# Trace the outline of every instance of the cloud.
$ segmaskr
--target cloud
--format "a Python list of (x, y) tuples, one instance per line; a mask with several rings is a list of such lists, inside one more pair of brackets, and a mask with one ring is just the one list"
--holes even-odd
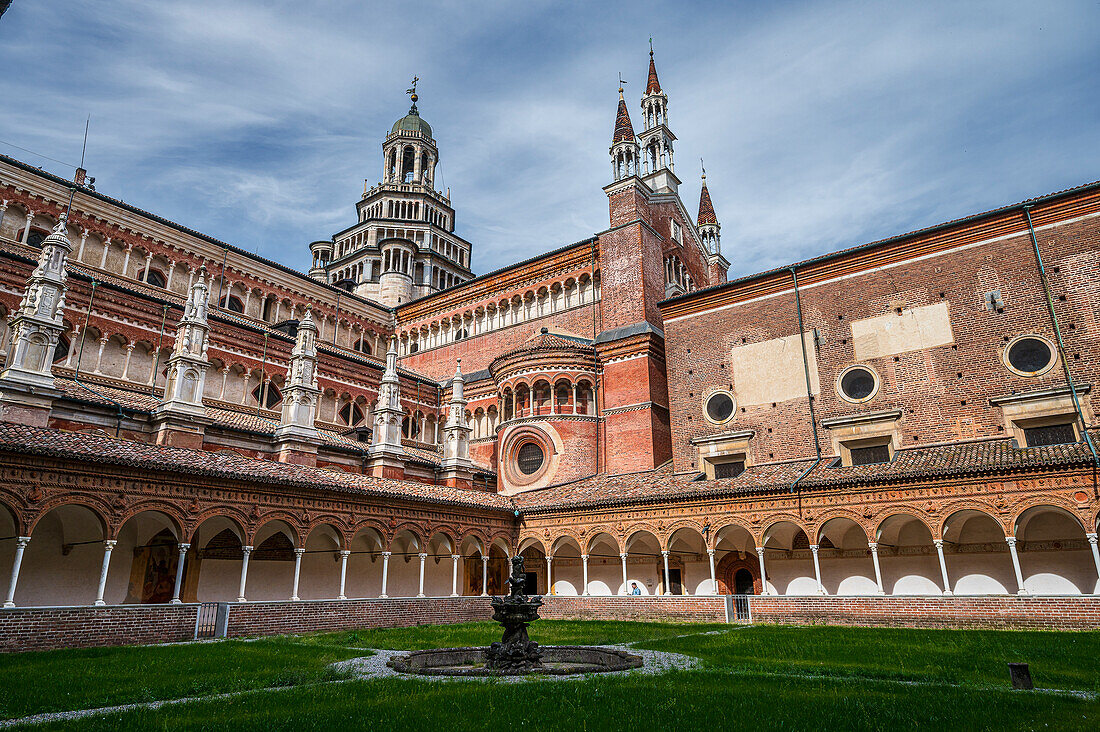
[[(608, 147), (614, 115), (618, 72), (623, 72), (636, 125), (648, 58), (646, 39), (653, 34), (661, 82), (668, 94), (683, 199), (692, 211), (698, 199), (698, 157), (703, 156), (733, 274), (742, 274), (927, 225), (1094, 179), (1100, 159), (1095, 137), (1100, 110), (1095, 91), (1100, 13), (1092, 3), (677, 3), (473, 3), (405, 2), (397, 4), (179, 0), (118, 0), (108, 3), (51, 0), (13, 4), (0, 23), (0, 85), (5, 104), (0, 139), (70, 162), (78, 161), (84, 117), (93, 116), (87, 166), (103, 192), (296, 267), (308, 267), (308, 243), (349, 226), (364, 178), (378, 181), (382, 137), (409, 104), (403, 92), (413, 74), (422, 77), (420, 111), (433, 126), (441, 153), (440, 181), (451, 189), (460, 234), (474, 243), (474, 269), (484, 272), (588, 236), (607, 226)], [(71, 171), (11, 148), (8, 153), (67, 176)]]

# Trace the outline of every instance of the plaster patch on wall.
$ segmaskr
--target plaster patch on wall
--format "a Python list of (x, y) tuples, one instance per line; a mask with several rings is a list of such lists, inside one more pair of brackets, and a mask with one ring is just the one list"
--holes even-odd
[(851, 322), (855, 361), (861, 361), (928, 349), (954, 343), (947, 302), (907, 309), (900, 314), (893, 313)]
[[(734, 389), (739, 405), (745, 406), (771, 403), (806, 397), (806, 382), (802, 346), (796, 333), (785, 337), (734, 347), (731, 353), (731, 365)], [(818, 394), (820, 389), (813, 332), (805, 332), (804, 337), (812, 394)]]

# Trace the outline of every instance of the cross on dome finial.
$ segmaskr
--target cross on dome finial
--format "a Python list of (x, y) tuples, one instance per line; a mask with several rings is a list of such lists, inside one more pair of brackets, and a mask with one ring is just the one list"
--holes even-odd
[(650, 55), (652, 58), (654, 53), (653, 46), (653, 38), (651, 37), (649, 39), (650, 51)]
[(622, 99), (624, 91), (623, 84), (627, 83), (622, 77), (621, 71), (619, 72), (618, 77), (619, 82), (619, 86), (618, 91), (620, 95), (620, 99)]
[(704, 185), (705, 185), (706, 177), (705, 166), (703, 162), (703, 158), (701, 156), (700, 160), (701, 168), (701, 177)]
[(418, 96), (416, 92), (416, 86), (420, 79), (414, 75), (411, 87), (406, 90), (406, 94), (410, 94), (412, 105), (410, 110), (410, 114), (417, 114), (416, 102), (418, 101)]

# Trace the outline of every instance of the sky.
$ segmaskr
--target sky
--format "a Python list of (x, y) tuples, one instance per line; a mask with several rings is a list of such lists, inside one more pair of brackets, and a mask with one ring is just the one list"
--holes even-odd
[(703, 157), (732, 277), (748, 274), (1100, 179), (1100, 5), (1096, 2), (626, 2), (311, 2), (267, 0), (15, 0), (0, 20), (0, 152), (69, 178), (80, 159), (85, 120), (91, 117), (85, 165), (100, 192), (304, 271), (310, 265), (309, 243), (351, 226), (364, 181), (379, 182), (382, 139), (407, 110), (409, 81), (419, 76), (420, 114), (432, 125), (441, 155), (436, 184), (450, 190), (459, 235), (473, 243), (473, 270), (481, 274), (605, 230), (612, 136), (620, 72), (637, 131), (651, 36), (668, 107), (681, 195), (691, 212), (698, 210), (699, 160)]

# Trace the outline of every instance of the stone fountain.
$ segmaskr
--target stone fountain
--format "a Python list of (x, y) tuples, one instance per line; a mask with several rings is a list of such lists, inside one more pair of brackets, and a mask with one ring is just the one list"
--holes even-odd
[(618, 671), (642, 667), (642, 657), (615, 649), (584, 646), (557, 646), (541, 647), (529, 638), (527, 630), (530, 624), (539, 618), (538, 611), (542, 604), (542, 597), (524, 595), (525, 576), (524, 559), (517, 555), (511, 559), (511, 574), (507, 582), (510, 587), (509, 596), (492, 597), (493, 619), (504, 627), (502, 640), (491, 644), (489, 648), (479, 647), (437, 649), (417, 651), (393, 658), (387, 664), (398, 672), (425, 675), (448, 676), (515, 676), (531, 674), (561, 675)]

